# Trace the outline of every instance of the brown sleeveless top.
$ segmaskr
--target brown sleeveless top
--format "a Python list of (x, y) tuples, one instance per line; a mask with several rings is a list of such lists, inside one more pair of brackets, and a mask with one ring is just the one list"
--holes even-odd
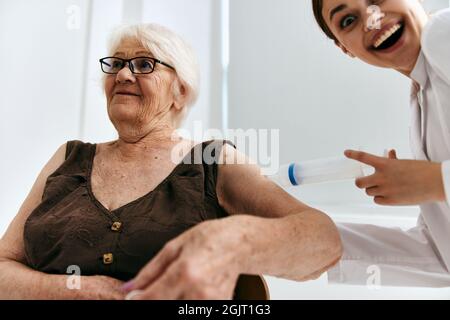
[(146, 263), (150, 261), (167, 242), (202, 221), (226, 217), (227, 213), (219, 205), (216, 193), (217, 167), (218, 161), (201, 162), (193, 162), (193, 156), (206, 151), (211, 154), (209, 159), (217, 159), (223, 146), (227, 141), (215, 140), (196, 145), (179, 165), (151, 192), (113, 211), (108, 211), (93, 195), (90, 184), (91, 171), (97, 145), (78, 141), (68, 141), (65, 162), (47, 179), (41, 203), (29, 216), (24, 227), (24, 238), (25, 252), (28, 265), (38, 271), (53, 274), (68, 274), (69, 266), (79, 266), (82, 275), (104, 275), (126, 281), (134, 277)]

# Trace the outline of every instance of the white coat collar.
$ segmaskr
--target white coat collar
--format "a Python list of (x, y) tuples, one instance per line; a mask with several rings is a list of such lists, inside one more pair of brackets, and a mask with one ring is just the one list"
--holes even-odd
[(426, 85), (428, 81), (428, 75), (425, 56), (424, 55), (422, 51), (421, 51), (418, 58), (414, 68), (410, 75), (411, 78), (420, 85), (421, 89), (425, 88)]
[(422, 112), (421, 107), (419, 101), (419, 94), (427, 84), (428, 77), (425, 57), (421, 51), (415, 66), (410, 76), (413, 81), (411, 91), (411, 101), (412, 113), (410, 131), (410, 142), (412, 150), (414, 155), (417, 160), (428, 160), (428, 156), (425, 152), (424, 146), (424, 142), (422, 132)]

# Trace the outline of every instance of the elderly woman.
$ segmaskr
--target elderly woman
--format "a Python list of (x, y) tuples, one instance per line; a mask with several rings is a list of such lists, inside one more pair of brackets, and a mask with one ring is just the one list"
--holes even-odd
[[(114, 34), (110, 48), (110, 56), (100, 60), (103, 72), (107, 74), (104, 81), (108, 115), (118, 133), (117, 141), (96, 144), (71, 141), (61, 146), (43, 169), (18, 213), (0, 242), (0, 298), (38, 299), (124, 299), (127, 295), (139, 299), (232, 299), (239, 276), (264, 274), (301, 281), (317, 277), (337, 262), (341, 255), (340, 237), (335, 226), (328, 216), (298, 201), (261, 175), (258, 167), (249, 163), (244, 156), (222, 140), (195, 144), (176, 135), (176, 130), (196, 98), (198, 89), (198, 71), (193, 53), (184, 41), (167, 29), (153, 24), (123, 27)], [(71, 288), (68, 276), (74, 269), (81, 272), (78, 290)], [(198, 150), (214, 157), (214, 161), (189, 161)], [(174, 149), (181, 158), (174, 162)]]

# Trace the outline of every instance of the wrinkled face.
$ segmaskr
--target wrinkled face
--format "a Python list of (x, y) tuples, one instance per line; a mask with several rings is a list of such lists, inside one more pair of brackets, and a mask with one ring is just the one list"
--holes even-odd
[[(372, 65), (387, 68), (392, 68), (409, 75), (417, 60), (421, 47), (420, 43), (422, 30), (428, 18), (419, 0), (328, 0), (324, 0), (322, 14), (326, 23), (337, 39), (342, 49), (352, 55)], [(373, 10), (369, 6), (378, 6), (380, 15)]]
[[(175, 102), (173, 90), (173, 84), (176, 78), (175, 72), (169, 68), (160, 64), (156, 64), (154, 71), (149, 74), (133, 74), (127, 64), (118, 74), (114, 75), (107, 74), (105, 77), (105, 92), (107, 100), (108, 114), (112, 122), (118, 131), (120, 135), (126, 135), (132, 137), (144, 136), (156, 125), (167, 118), (171, 109)], [(125, 59), (129, 59), (137, 57), (153, 57), (136, 39), (128, 39), (123, 41), (117, 49), (113, 56)]]

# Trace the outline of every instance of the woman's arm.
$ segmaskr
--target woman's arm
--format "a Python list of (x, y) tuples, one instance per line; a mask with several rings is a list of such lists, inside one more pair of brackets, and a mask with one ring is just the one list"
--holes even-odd
[(129, 291), (142, 290), (133, 296), (134, 299), (230, 299), (239, 274), (266, 274), (301, 281), (316, 278), (339, 260), (342, 252), (340, 237), (334, 223), (324, 214), (301, 203), (266, 178), (261, 175), (258, 167), (250, 164), (247, 158), (230, 147), (224, 147), (221, 155), (224, 164), (220, 165), (216, 188), (220, 203), (231, 216), (223, 219), (206, 221), (189, 230), (167, 244), (139, 273), (136, 278), (124, 287)]
[(119, 289), (121, 282), (117, 280), (104, 277), (81, 277), (81, 290), (68, 290), (66, 283), (69, 275), (51, 275), (33, 270), (26, 265), (24, 250), (23, 231), (25, 222), (30, 213), (40, 204), (47, 178), (52, 173), (63, 163), (65, 159), (66, 145), (64, 144), (57, 151), (40, 173), (29, 194), (19, 210), (19, 212), (8, 228), (5, 234), (0, 240), (0, 299), (80, 299), (103, 298), (107, 299), (122, 298), (122, 294)]
[(339, 234), (335, 225), (327, 215), (302, 203), (290, 195), (277, 185), (261, 174), (258, 166), (252, 165), (247, 157), (233, 148), (224, 146), (222, 158), (224, 164), (220, 166), (217, 182), (217, 192), (220, 204), (230, 215), (235, 215), (241, 222), (249, 227), (245, 230), (248, 250), (244, 255), (245, 268), (243, 273), (271, 275), (300, 281), (316, 278), (339, 261), (342, 251)]
[(68, 275), (52, 275), (39, 272), (31, 269), (24, 264), (16, 261), (8, 255), (4, 249), (1, 249), (0, 254), (2, 257), (0, 260), (0, 299), (42, 300), (95, 299), (123, 299), (124, 295), (121, 289), (123, 283), (118, 280), (104, 276), (80, 276), (80, 289), (70, 289), (67, 285)]

